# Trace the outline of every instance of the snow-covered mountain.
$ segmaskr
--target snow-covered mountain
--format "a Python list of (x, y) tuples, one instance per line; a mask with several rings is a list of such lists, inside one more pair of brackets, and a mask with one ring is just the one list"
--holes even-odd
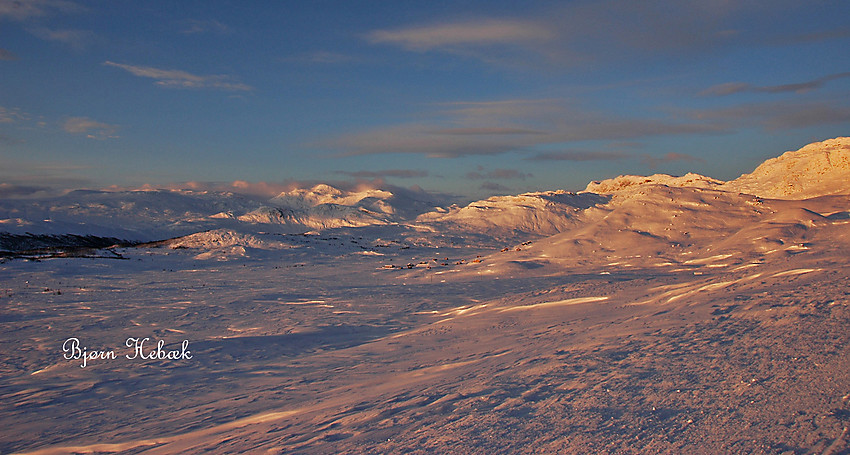
[[(546, 254), (559, 256), (600, 258), (598, 252), (662, 255), (675, 262), (688, 259), (672, 252), (722, 237), (746, 236), (740, 232), (756, 229), (757, 238), (745, 239), (750, 248), (772, 248), (764, 245), (787, 241), (773, 231), (809, 225), (847, 210), (840, 197), (809, 204), (784, 204), (766, 199), (802, 200), (818, 197), (850, 194), (850, 138), (842, 137), (812, 144), (767, 161), (752, 172), (728, 183), (693, 173), (678, 177), (661, 174), (646, 176), (627, 175), (589, 183), (584, 192), (546, 191), (488, 198), (465, 205), (437, 206), (436, 199), (423, 191), (367, 187), (344, 189), (325, 184), (295, 188), (266, 200), (225, 192), (173, 190), (119, 191), (74, 191), (54, 199), (0, 199), (0, 232), (18, 234), (95, 236), (138, 241), (153, 241), (211, 231), (249, 235), (253, 233), (300, 233), (342, 228), (386, 228), (393, 226), (426, 236), (451, 236), (451, 243), (489, 239), (507, 243), (553, 236), (548, 243), (561, 246)], [(801, 217), (777, 220), (776, 213), (797, 213)], [(681, 254), (696, 254), (693, 249)]]
[(254, 200), (234, 193), (178, 190), (100, 191), (76, 190), (55, 198), (31, 199), (0, 199), (0, 231), (21, 234), (25, 233), (58, 235), (67, 234), (114, 237), (137, 241), (152, 241), (220, 227), (222, 222), (209, 216), (224, 211), (242, 213), (257, 209), (261, 204)]
[(723, 186), (725, 190), (751, 194), (767, 198), (788, 199), (803, 199), (832, 194), (850, 194), (850, 137), (839, 137), (834, 139), (809, 144), (796, 151), (789, 151), (778, 157), (767, 160), (756, 168), (752, 173), (743, 175)]
[(427, 193), (401, 189), (389, 190), (370, 188), (345, 190), (322, 184), (307, 188), (297, 188), (266, 200), (225, 192), (180, 190), (101, 191), (82, 190), (74, 191), (57, 198), (0, 200), (0, 231), (14, 234), (61, 235), (68, 234), (113, 237), (137, 241), (151, 241), (187, 235), (207, 230), (222, 229), (251, 232), (266, 231), (281, 233), (297, 233), (343, 227), (356, 227), (397, 224), (428, 210), (435, 205)]
[(608, 202), (608, 197), (592, 193), (574, 193), (560, 190), (553, 191), (526, 193), (514, 196), (496, 196), (474, 202), (462, 207), (456, 205), (420, 215), (416, 220), (419, 224), (430, 226), (434, 230), (470, 231), (497, 236), (541, 236), (557, 234), (576, 225), (578, 215), (588, 208)]
[(588, 184), (584, 191), (600, 194), (614, 193), (634, 186), (643, 185), (662, 185), (674, 187), (717, 188), (724, 183), (723, 181), (693, 173), (689, 173), (683, 176), (673, 176), (666, 174), (655, 174), (650, 176), (628, 175), (621, 175), (615, 178), (598, 181), (593, 181)]
[(649, 176), (623, 176), (589, 184), (587, 190), (595, 193), (579, 193), (575, 197), (608, 195), (601, 202), (576, 210), (555, 234), (506, 254), (495, 254), (488, 258), (489, 270), (555, 265), (553, 272), (565, 267), (586, 266), (625, 265), (639, 267), (687, 267), (697, 264), (712, 264), (717, 267), (740, 266), (770, 255), (790, 255), (848, 240), (847, 223), (850, 213), (850, 138), (839, 138), (809, 145), (765, 162), (752, 173), (730, 182), (724, 182), (695, 174), (677, 177), (660, 174)]

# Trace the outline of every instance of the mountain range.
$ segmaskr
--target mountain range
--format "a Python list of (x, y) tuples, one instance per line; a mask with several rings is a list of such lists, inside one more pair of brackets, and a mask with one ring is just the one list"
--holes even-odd
[(789, 241), (806, 240), (802, 235), (787, 235), (826, 220), (844, 219), (850, 208), (846, 195), (850, 194), (850, 138), (842, 137), (814, 143), (765, 161), (752, 172), (729, 182), (691, 173), (679, 177), (662, 174), (647, 176), (623, 175), (606, 180), (590, 182), (584, 190), (577, 193), (561, 190), (533, 192), (510, 196), (496, 196), (463, 205), (440, 206), (437, 198), (423, 192), (365, 187), (346, 190), (325, 184), (289, 190), (267, 200), (228, 192), (177, 190), (106, 191), (76, 190), (56, 198), (0, 200), (0, 249), (13, 250), (21, 247), (20, 236), (61, 238), (102, 237), (137, 242), (149, 242), (211, 231), (247, 234), (262, 233), (290, 234), (327, 231), (332, 229), (392, 226), (427, 235), (450, 235), (460, 238), (491, 238), (506, 242), (546, 238), (560, 257), (596, 257), (595, 253), (624, 251), (665, 256), (709, 238), (724, 237), (728, 243), (740, 238), (747, 249), (769, 249)]

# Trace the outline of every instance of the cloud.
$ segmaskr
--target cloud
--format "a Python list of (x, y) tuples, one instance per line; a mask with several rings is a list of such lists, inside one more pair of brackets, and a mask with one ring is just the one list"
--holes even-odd
[(9, 183), (0, 183), (0, 198), (14, 198), (40, 196), (53, 193), (54, 189), (46, 186), (26, 185), (13, 184)]
[(87, 47), (94, 41), (95, 37), (94, 33), (90, 31), (65, 29), (53, 30), (45, 28), (35, 28), (30, 30), (33, 35), (46, 41), (55, 42), (66, 45), (76, 50), (81, 50)]
[(850, 121), (850, 107), (842, 105), (836, 105), (834, 101), (811, 101), (809, 102), (779, 102), (742, 104), (730, 107), (692, 111), (688, 115), (704, 122), (714, 124), (717, 128), (731, 131), (736, 129), (756, 127), (769, 131), (802, 128), (823, 125), (836, 124)]
[(220, 192), (229, 192), (264, 200), (277, 196), (281, 193), (299, 189), (309, 189), (318, 184), (327, 184), (345, 191), (363, 191), (371, 189), (379, 189), (386, 190), (404, 199), (421, 201), (437, 205), (446, 205), (459, 202), (459, 196), (439, 192), (427, 191), (415, 185), (406, 188), (386, 183), (383, 179), (378, 178), (370, 181), (360, 180), (354, 181), (300, 180), (291, 180), (280, 182), (252, 182), (240, 180), (229, 182), (212, 182), (194, 181), (177, 183), (147, 184), (128, 186), (112, 185), (101, 189), (106, 191), (163, 190), (182, 190)]
[(400, 178), (411, 178), (426, 177), (429, 175), (428, 171), (420, 170), (398, 169), (390, 169), (392, 170), (372, 171), (367, 171), (363, 170), (359, 171), (336, 171), (336, 173), (356, 178), (363, 179), (367, 178), (371, 179), (391, 177)]
[(349, 55), (326, 51), (317, 51), (308, 55), (307, 59), (310, 63), (327, 64), (333, 64), (344, 63), (354, 61), (353, 57)]
[(653, 168), (655, 168), (662, 164), (681, 161), (688, 162), (692, 162), (705, 163), (703, 159), (686, 154), (673, 152), (670, 152), (660, 157), (644, 154), (640, 156), (641, 162)]
[(494, 182), (483, 182), (479, 187), (480, 191), (481, 190), (500, 192), (512, 192), (511, 188)]
[(709, 88), (700, 93), (700, 95), (709, 96), (725, 96), (744, 92), (755, 93), (786, 93), (791, 92), (801, 94), (821, 87), (830, 81), (850, 77), (850, 72), (844, 72), (829, 75), (809, 81), (772, 86), (755, 86), (751, 84), (739, 82), (733, 82), (716, 85)]
[(390, 153), (424, 154), (429, 157), (449, 158), (470, 155), (488, 155), (502, 153), (525, 146), (527, 141), (512, 139), (489, 135), (464, 135), (442, 134), (433, 125), (423, 124), (407, 124), (379, 128), (356, 134), (346, 135), (326, 143), (326, 145), (344, 150), (344, 156)]
[(23, 21), (37, 17), (45, 16), (55, 11), (65, 13), (78, 11), (82, 9), (80, 6), (72, 2), (63, 0), (0, 0), (0, 19), (7, 18), (18, 21)]
[(357, 155), (391, 153), (408, 153), (447, 158), (474, 155), (493, 155), (512, 151), (526, 153), (541, 145), (598, 140), (628, 140), (656, 136), (716, 133), (729, 126), (694, 118), (684, 118), (671, 116), (631, 118), (598, 112), (558, 99), (542, 99), (536, 100), (519, 99), (498, 101), (441, 103), (437, 112), (419, 114), (432, 117), (431, 122), (392, 125), (359, 133), (346, 135), (320, 144), (343, 150), (343, 155)]
[(499, 180), (505, 180), (514, 179), (525, 180), (526, 178), (533, 177), (533, 175), (529, 173), (525, 173), (512, 169), (496, 169), (482, 174), (483, 168), (479, 168), (479, 170), (469, 172), (465, 175), (467, 179), (474, 180), (494, 179)]
[(179, 70), (161, 69), (152, 67), (129, 65), (107, 61), (102, 64), (122, 69), (136, 76), (154, 79), (156, 84), (165, 87), (174, 88), (197, 89), (217, 89), (229, 91), (252, 91), (253, 87), (233, 80), (232, 76), (222, 75), (196, 75), (185, 71)]
[(31, 117), (17, 108), (7, 108), (0, 106), (0, 123), (16, 123), (20, 121), (27, 120)]
[[(835, 39), (847, 37), (847, 27), (823, 32), (821, 21), (814, 20), (817, 14), (845, 14), (843, 5), (819, 5), (816, 14), (810, 5), (792, 0), (768, 0), (737, 2), (722, 0), (687, 0), (672, 2), (668, 0), (599, 0), (591, 1), (551, 2), (541, 7), (530, 7), (519, 17), (488, 15), (459, 20), (449, 17), (427, 23), (416, 23), (395, 27), (381, 27), (364, 35), (365, 40), (374, 45), (387, 45), (411, 52), (439, 52), (462, 56), (489, 64), (526, 70), (543, 65), (547, 67), (574, 68), (602, 64), (628, 65), (636, 61), (662, 57), (697, 57), (723, 50), (739, 49), (748, 46), (783, 45), (793, 36), (795, 41)], [(795, 22), (786, 21), (790, 17), (800, 18)]]
[(0, 144), (5, 145), (14, 145), (23, 143), (24, 141), (18, 138), (14, 137), (4, 134), (0, 133)]
[(210, 33), (225, 34), (230, 32), (230, 28), (226, 25), (216, 20), (211, 19), (209, 20), (199, 20), (191, 19), (185, 22), (185, 28), (180, 32), (188, 35)]
[(539, 134), (547, 134), (543, 131), (530, 129), (506, 127), (470, 127), (468, 128), (445, 128), (432, 130), (432, 133), (450, 135), (516, 135)]
[(417, 51), (425, 51), (437, 49), (445, 49), (457, 46), (504, 44), (513, 43), (534, 43), (548, 41), (554, 38), (554, 34), (539, 23), (530, 21), (495, 19), (485, 19), (472, 21), (409, 27), (390, 30), (376, 30), (366, 35), (366, 39), (372, 44), (389, 44), (396, 45), (408, 50)]
[(102, 189), (106, 191), (162, 190), (188, 190), (200, 192), (208, 191), (213, 192), (229, 192), (264, 199), (274, 197), (285, 191), (289, 191), (299, 186), (297, 182), (252, 182), (241, 180), (236, 180), (231, 182), (217, 182), (199, 181), (177, 182), (158, 184), (153, 184), (147, 183), (140, 185), (125, 186), (119, 185), (112, 185)]
[(827, 30), (817, 30), (810, 32), (787, 36), (783, 36), (777, 39), (778, 44), (802, 44), (839, 39), (850, 37), (850, 27), (846, 26)]
[(6, 49), (0, 48), (0, 61), (11, 61), (18, 60), (18, 59), (17, 55), (10, 51)]
[(632, 157), (632, 155), (616, 151), (582, 151), (566, 150), (568, 151), (550, 152), (542, 152), (526, 158), (526, 160), (533, 161), (572, 161), (576, 162), (595, 161), (613, 161), (626, 159)]
[(116, 138), (115, 134), (118, 128), (117, 126), (100, 122), (84, 117), (71, 117), (66, 120), (63, 125), (63, 129), (68, 133), (75, 134), (84, 134), (89, 138), (95, 139)]
[(54, 162), (36, 162), (14, 159), (6, 161), (0, 169), (0, 197), (30, 197), (53, 196), (64, 193), (67, 188), (80, 188), (90, 184), (91, 180), (79, 176), (78, 172), (88, 167), (77, 164)]

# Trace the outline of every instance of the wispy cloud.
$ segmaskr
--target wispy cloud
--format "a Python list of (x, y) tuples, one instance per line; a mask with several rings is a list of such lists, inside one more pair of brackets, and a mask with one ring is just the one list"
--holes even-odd
[(781, 15), (791, 15), (798, 11), (805, 13), (806, 5), (789, 0), (734, 2), (723, 0), (686, 1), (648, 0), (637, 2), (630, 0), (599, 0), (592, 1), (562, 2), (540, 8), (530, 8), (523, 17), (475, 17), (460, 21), (453, 18), (404, 26), (380, 28), (364, 35), (367, 42), (377, 45), (390, 45), (412, 52), (441, 52), (464, 56), (488, 63), (524, 69), (542, 63), (550, 66), (575, 67), (591, 63), (618, 64), (648, 57), (671, 56), (699, 56), (721, 49), (729, 49), (749, 45), (775, 45), (789, 36), (796, 36), (795, 41), (833, 39), (847, 36), (847, 28), (823, 32), (814, 21), (800, 21), (792, 26), (784, 28), (763, 26)]
[(567, 151), (545, 152), (538, 153), (526, 158), (526, 160), (535, 161), (572, 161), (576, 162), (597, 161), (615, 161), (627, 159), (632, 157), (632, 155), (617, 151), (587, 151), (565, 150)]
[(694, 156), (682, 153), (671, 152), (659, 157), (646, 154), (640, 155), (640, 161), (652, 168), (655, 168), (663, 164), (675, 162), (692, 162), (703, 163), (706, 161)]
[(15, 123), (23, 120), (27, 120), (31, 117), (29, 115), (17, 108), (7, 108), (0, 106), (0, 123)]
[(850, 77), (850, 72), (842, 72), (814, 79), (809, 81), (771, 86), (758, 86), (747, 83), (739, 82), (733, 82), (721, 84), (710, 87), (699, 94), (706, 96), (725, 96), (744, 92), (755, 93), (769, 93), (774, 94), (791, 92), (801, 94), (816, 89), (820, 88), (828, 82), (839, 79)]
[(0, 0), (0, 19), (5, 18), (20, 21), (24, 21), (33, 18), (44, 16), (54, 12), (71, 12), (80, 11), (82, 8), (75, 3), (63, 0)]
[(6, 49), (0, 48), (0, 61), (11, 61), (18, 60), (18, 59), (17, 55), (10, 51)]
[(850, 37), (850, 25), (826, 30), (819, 30), (793, 35), (784, 35), (776, 40), (779, 44), (791, 44), (810, 43)]
[(0, 144), (9, 146), (12, 145), (21, 144), (19, 143), (25, 142), (21, 139), (4, 134), (0, 133)]
[(493, 182), (483, 182), (479, 187), (480, 191), (481, 190), (506, 193), (504, 192), (511, 192), (512, 190), (511, 188), (504, 185)]
[(336, 64), (350, 62), (355, 60), (355, 58), (349, 55), (335, 52), (325, 51), (317, 51), (308, 55), (307, 59), (310, 63), (325, 64)]
[(118, 126), (96, 121), (86, 117), (71, 117), (66, 120), (63, 125), (64, 131), (71, 134), (84, 134), (89, 138), (96, 139), (117, 138), (116, 134)]
[(425, 51), (437, 49), (450, 49), (457, 46), (472, 46), (518, 43), (535, 43), (552, 40), (556, 35), (539, 23), (530, 21), (495, 19), (480, 20), (410, 27), (387, 30), (376, 30), (366, 35), (367, 40), (374, 44), (388, 44), (397, 45), (411, 51)]
[(119, 68), (139, 77), (154, 79), (156, 84), (164, 87), (173, 88), (196, 89), (216, 89), (230, 91), (250, 91), (254, 89), (251, 86), (234, 80), (233, 76), (223, 75), (196, 75), (183, 70), (163, 69), (152, 67), (123, 64), (107, 61), (103, 65)]
[(413, 178), (426, 177), (429, 175), (428, 171), (422, 170), (400, 169), (389, 169), (391, 170), (369, 171), (365, 170), (357, 171), (336, 171), (337, 174), (346, 175), (354, 178), (365, 179), (372, 179), (392, 177), (399, 178)]
[(0, 198), (18, 198), (39, 196), (49, 194), (53, 194), (53, 189), (47, 186), (23, 185), (8, 183), (0, 183)]
[(389, 153), (402, 153), (421, 154), (431, 157), (440, 157), (445, 158), (469, 155), (489, 155), (502, 153), (524, 147), (529, 141), (490, 135), (469, 135), (439, 134), (439, 128), (428, 124), (407, 124), (383, 127), (355, 134), (346, 135), (323, 144), (343, 150), (344, 156)]
[(759, 128), (770, 131), (778, 130), (802, 128), (813, 126), (836, 124), (850, 121), (850, 107), (831, 101), (787, 102), (750, 103), (721, 108), (698, 110), (685, 114), (704, 122), (714, 124), (717, 128), (731, 131), (744, 128)]
[(95, 40), (95, 36), (93, 32), (85, 30), (59, 29), (54, 30), (42, 27), (30, 29), (30, 33), (46, 41), (55, 42), (66, 45), (76, 50), (81, 50), (86, 48)]
[[(598, 140), (628, 140), (656, 136), (715, 133), (728, 126), (697, 119), (677, 118), (667, 115), (656, 117), (629, 118), (595, 111), (558, 99), (518, 99), (486, 102), (459, 102), (438, 104), (439, 111), (429, 114), (434, 119), (429, 123), (416, 123), (388, 126), (337, 138), (324, 144), (344, 151), (346, 155), (393, 153), (409, 153), (448, 158), (472, 155), (492, 155), (511, 151), (527, 153), (539, 145)], [(562, 155), (561, 159), (582, 158), (577, 155)], [(546, 157), (541, 155), (540, 159), (555, 159), (554, 155)]]
[(514, 180), (512, 179), (524, 180), (527, 178), (533, 177), (533, 174), (523, 172), (513, 169), (497, 169), (490, 171), (484, 172), (483, 167), (479, 167), (477, 171), (473, 171), (469, 172), (465, 175), (467, 179), (474, 180)]
[(90, 168), (79, 164), (72, 163), (32, 161), (14, 159), (4, 163), (4, 167), (0, 168), (0, 197), (30, 197), (53, 196), (64, 193), (68, 188), (80, 188), (89, 185), (92, 181), (81, 176), (80, 171)]
[(184, 27), (181, 31), (181, 33), (188, 35), (211, 33), (220, 34), (225, 34), (230, 32), (230, 28), (226, 25), (214, 19), (204, 20), (191, 19), (184, 22)]

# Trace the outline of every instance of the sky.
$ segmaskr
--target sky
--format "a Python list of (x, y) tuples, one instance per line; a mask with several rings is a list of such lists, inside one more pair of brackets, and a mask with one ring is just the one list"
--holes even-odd
[(734, 179), (766, 159), (818, 140), (850, 135), (850, 2), (809, 0), (589, 1), (260, 1), (0, 0), (0, 197), (28, 197), (77, 188), (101, 189), (164, 188), (226, 189), (269, 195), (293, 185), (311, 182), (361, 182), (419, 189), (467, 199), (542, 190), (582, 190), (588, 182), (624, 174), (698, 173), (725, 180)]

